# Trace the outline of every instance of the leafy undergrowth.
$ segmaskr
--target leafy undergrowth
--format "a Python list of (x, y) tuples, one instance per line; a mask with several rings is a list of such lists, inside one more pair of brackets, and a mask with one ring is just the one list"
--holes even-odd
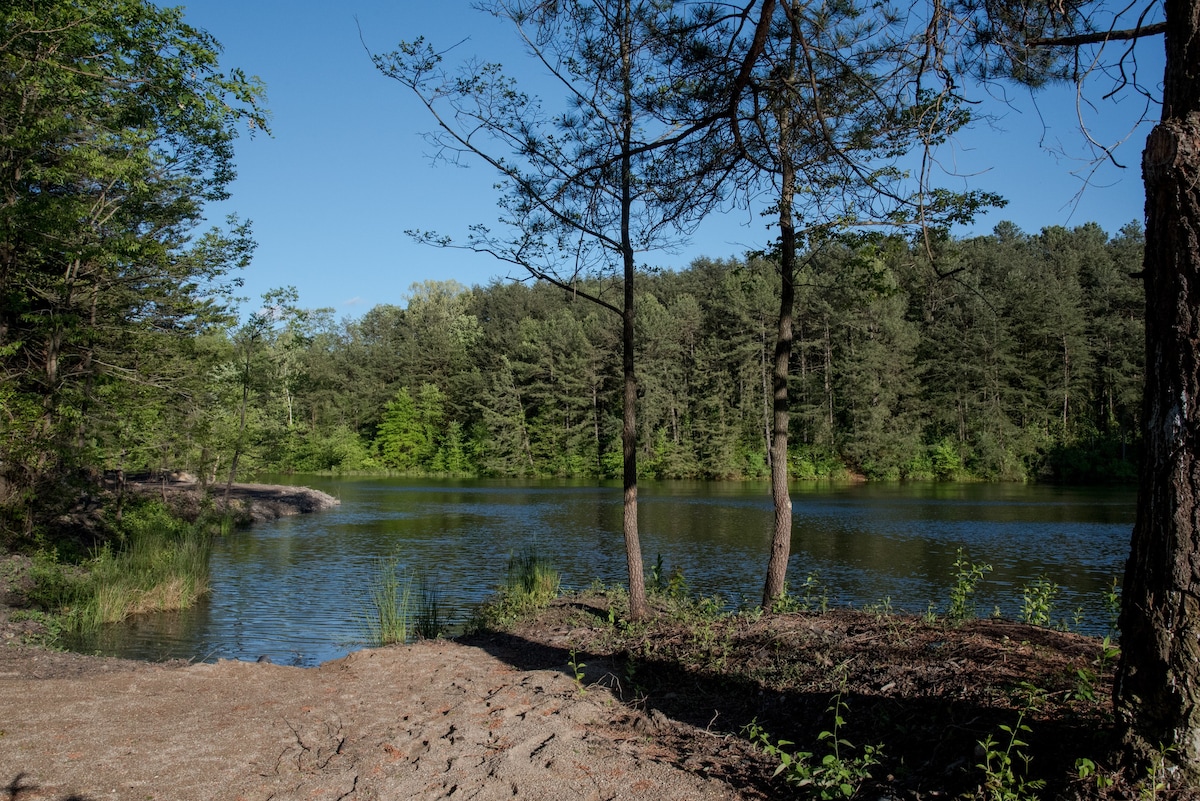
[[(701, 607), (660, 599), (650, 622), (623, 625), (621, 594), (589, 593), (560, 598), (539, 612), (479, 637), (505, 638), (582, 679), (579, 667), (589, 665), (587, 681), (612, 686), (628, 704), (697, 728), (705, 740), (742, 741), (763, 757), (761, 783), (775, 798), (970, 798), (1016, 801), (1027, 798), (1182, 798), (1150, 770), (1136, 774), (1117, 765), (1110, 697), (1115, 650), (1095, 638), (1002, 620), (969, 620), (954, 624), (914, 616), (841, 610), (773, 615), (750, 614), (718, 615)], [(705, 758), (707, 772), (722, 770), (715, 751)], [(677, 751), (705, 750), (704, 742), (682, 742)], [(727, 765), (724, 775), (745, 775), (746, 766)]]

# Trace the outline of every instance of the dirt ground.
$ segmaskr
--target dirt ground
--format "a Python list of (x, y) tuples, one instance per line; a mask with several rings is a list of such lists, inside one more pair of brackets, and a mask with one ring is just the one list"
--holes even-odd
[[(189, 799), (556, 799), (762, 799), (763, 794), (708, 775), (707, 753), (723, 764), (755, 755), (738, 739), (704, 733), (652, 711), (630, 707), (608, 686), (600, 659), (579, 682), (563, 654), (502, 633), (463, 641), (437, 640), (357, 652), (345, 658), (307, 669), (248, 662), (154, 664), (50, 650), (26, 641), (40, 634), (40, 625), (16, 613), (28, 560), (12, 556), (0, 561), (0, 798), (13, 800)], [(694, 754), (672, 744), (694, 739), (705, 746)]]
[(9, 799), (504, 799), (731, 799), (764, 797), (707, 776), (703, 762), (659, 743), (660, 736), (698, 738), (717, 753), (738, 745), (701, 732), (674, 733), (680, 724), (628, 708), (601, 686), (583, 693), (563, 669), (526, 669), (502, 642), (470, 644), (431, 640), (410, 646), (363, 651), (313, 669), (240, 662), (163, 666), (10, 647), (0, 650), (0, 777)]
[[(818, 765), (836, 741), (847, 760), (878, 744), (880, 757), (854, 795), (872, 801), (1007, 798), (1192, 798), (1188, 791), (1164, 791), (1153, 777), (1123, 771), (1113, 758), (1113, 727), (1108, 703), (1112, 667), (1097, 639), (1006, 621), (980, 620), (954, 625), (909, 616), (841, 610), (773, 616), (690, 617), (661, 602), (653, 622), (626, 627), (610, 621), (607, 596), (565, 596), (536, 617), (486, 635), (361, 651), (313, 669), (263, 663), (151, 664), (57, 652), (23, 644), (37, 624), (12, 619), (0, 592), (0, 799), (38, 799), (355, 799), (754, 800), (816, 797), (816, 786), (772, 775), (779, 764), (747, 740), (744, 727), (754, 721), (777, 742), (786, 738)], [(989, 786), (987, 738), (1017, 769), (1005, 787)], [(1097, 775), (1079, 775), (1083, 758), (1093, 761)], [(830, 739), (836, 702), (844, 721)], [(1016, 779), (1034, 781), (1015, 796)], [(18, 571), (0, 561), (0, 578)]]

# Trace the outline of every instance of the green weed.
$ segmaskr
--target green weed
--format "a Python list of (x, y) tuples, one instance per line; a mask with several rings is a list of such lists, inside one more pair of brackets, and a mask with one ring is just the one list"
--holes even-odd
[(1141, 801), (1154, 801), (1169, 787), (1168, 776), (1167, 757), (1176, 750), (1174, 746), (1165, 747), (1161, 746), (1150, 755), (1150, 760), (1146, 767), (1146, 777), (1140, 782), (1138, 796)]
[(543, 557), (534, 548), (527, 548), (519, 554), (511, 556), (507, 566), (506, 577), (502, 592), (509, 599), (534, 608), (543, 607), (559, 595), (561, 582), (560, 575), (549, 560)]
[(1076, 679), (1075, 687), (1068, 696), (1072, 699), (1092, 703), (1096, 703), (1098, 699), (1095, 688), (1096, 675), (1091, 671), (1085, 668), (1080, 668), (1075, 671)]
[(62, 562), (56, 550), (42, 550), (35, 554), (30, 574), (34, 584), (30, 597), (31, 602), (45, 613), (59, 617), (63, 631), (86, 632), (145, 612), (185, 609), (208, 591), (208, 562), (212, 535), (209, 522), (189, 523), (174, 517), (160, 502), (148, 502), (126, 508), (120, 521), (114, 522), (114, 537), (93, 551), (89, 557), (76, 564)]
[(415, 628), (417, 636), (423, 639), (435, 639), (441, 636), (446, 630), (446, 624), (442, 617), (440, 592), (436, 584), (432, 583), (427, 575), (422, 575), (420, 581), (420, 605), (417, 611), (415, 622)]
[(1119, 629), (1119, 621), (1121, 606), (1121, 589), (1119, 585), (1117, 577), (1112, 577), (1110, 586), (1104, 597), (1105, 607), (1108, 614), (1108, 633), (1109, 637), (1115, 637)]
[(402, 571), (398, 556), (380, 557), (370, 582), (369, 607), (364, 616), (368, 642), (376, 646), (407, 642), (411, 633), (415, 630), (412, 624), (412, 608), (413, 582), (411, 574)]
[(688, 584), (681, 568), (677, 567), (668, 573), (665, 567), (662, 555), (658, 553), (655, 564), (650, 570), (646, 587), (648, 592), (670, 599), (677, 600), (685, 599), (689, 594)]
[(817, 761), (813, 752), (787, 750), (795, 743), (785, 740), (774, 740), (754, 720), (742, 730), (749, 741), (769, 756), (780, 761), (774, 776), (783, 775), (786, 782), (795, 787), (806, 788), (817, 798), (827, 801), (852, 798), (864, 782), (871, 778), (870, 769), (879, 763), (882, 752), (882, 745), (863, 745), (860, 755), (850, 756), (856, 747), (840, 733), (845, 723), (844, 715), (849, 710), (840, 690), (827, 710), (833, 714), (833, 727), (818, 734), (818, 743), (824, 745), (825, 754)]
[(1120, 650), (1118, 646), (1113, 643), (1111, 635), (1106, 635), (1103, 639), (1101, 643), (1100, 653), (1095, 663), (1100, 672), (1104, 672), (1110, 664), (1120, 656)]
[(521, 618), (545, 607), (558, 596), (561, 583), (559, 574), (550, 561), (537, 553), (536, 549), (528, 548), (521, 553), (510, 556), (507, 565), (505, 578), (494, 598), (479, 606), (466, 626), (467, 632), (501, 628)]
[(885, 596), (876, 603), (864, 606), (864, 611), (873, 614), (878, 619), (892, 616), (894, 612), (890, 596)]
[(999, 739), (990, 734), (979, 743), (985, 760), (977, 765), (984, 773), (983, 793), (992, 801), (1026, 801), (1037, 798), (1036, 792), (1045, 786), (1045, 781), (1026, 779), (1032, 757), (1022, 749), (1028, 748), (1028, 743), (1021, 738), (1032, 731), (1025, 721), (1027, 716), (1036, 706), (1042, 694), (1036, 687), (1027, 684), (1023, 685), (1028, 694), (1028, 700), (1013, 726), (1002, 724), (999, 728), (1003, 733)]
[(33, 621), (43, 630), (38, 633), (28, 634), (22, 637), (23, 644), (35, 644), (50, 648), (57, 648), (59, 639), (63, 631), (63, 618), (38, 610), (15, 610), (10, 617), (11, 622)]
[(1097, 789), (1102, 791), (1110, 787), (1115, 783), (1115, 779), (1110, 776), (1104, 774), (1100, 768), (1093, 760), (1086, 758), (1078, 758), (1075, 763), (1076, 772), (1079, 778), (1084, 781), (1093, 780)]
[(1022, 588), (1022, 620), (1027, 623), (1040, 626), (1049, 626), (1052, 620), (1053, 602), (1059, 591), (1059, 586), (1042, 575)]
[(820, 579), (819, 572), (814, 570), (808, 574), (800, 588), (799, 596), (791, 593), (790, 584), (785, 584), (783, 591), (774, 602), (773, 608), (774, 612), (781, 614), (800, 612), (827, 612), (829, 607), (829, 600), (828, 591)]
[(952, 621), (963, 621), (976, 616), (973, 600), (978, 584), (986, 574), (993, 570), (990, 564), (976, 564), (969, 561), (960, 546), (956, 553), (954, 583), (950, 591), (950, 600), (947, 616)]
[(576, 649), (572, 649), (569, 654), (568, 666), (570, 667), (573, 673), (573, 677), (580, 695), (586, 695), (587, 691), (583, 681), (585, 677), (584, 668), (586, 667), (586, 663), (579, 661)]

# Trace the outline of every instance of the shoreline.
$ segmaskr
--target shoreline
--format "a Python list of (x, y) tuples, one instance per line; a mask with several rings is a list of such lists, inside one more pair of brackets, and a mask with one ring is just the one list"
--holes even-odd
[(340, 499), (318, 490), (302, 486), (250, 483), (235, 483), (230, 485), (226, 502), (226, 484), (210, 484), (203, 486), (193, 478), (185, 475), (159, 479), (127, 479), (124, 483), (124, 490), (146, 497), (159, 497), (177, 513), (190, 520), (197, 518), (208, 501), (218, 513), (231, 512), (237, 523), (242, 525), (272, 521), (284, 517), (323, 511), (339, 506)]

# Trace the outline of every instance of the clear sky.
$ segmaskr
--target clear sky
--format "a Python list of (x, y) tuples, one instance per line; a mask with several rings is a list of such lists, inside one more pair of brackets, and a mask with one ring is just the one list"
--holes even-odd
[[(496, 221), (494, 175), (481, 166), (468, 169), (430, 165), (422, 135), (433, 124), (406, 89), (375, 72), (359, 36), (377, 53), (422, 35), (440, 48), (458, 45), (448, 59), (478, 57), (520, 69), (526, 61), (508, 29), (464, 0), (193, 0), (184, 4), (188, 23), (211, 32), (224, 46), (223, 67), (238, 67), (266, 82), (274, 136), (241, 137), (237, 145), (238, 176), (230, 201), (210, 209), (209, 218), (216, 223), (231, 211), (252, 220), (259, 249), (245, 276), (244, 294), (254, 299), (270, 288), (295, 285), (305, 308), (332, 307), (338, 316), (357, 316), (378, 303), (403, 304), (407, 290), (416, 281), (454, 279), (466, 285), (482, 284), (514, 273), (486, 255), (436, 249), (413, 243), (403, 231), (420, 228), (460, 237), (471, 223)], [(1005, 195), (1010, 204), (956, 234), (987, 233), (1001, 220), (1011, 220), (1028, 233), (1049, 225), (1075, 225), (1095, 221), (1112, 235), (1125, 223), (1144, 218), (1139, 156), (1148, 128), (1129, 129), (1142, 111), (1132, 97), (1119, 104), (1098, 102), (1089, 118), (1104, 141), (1130, 136), (1117, 155), (1125, 169), (1103, 165), (1079, 199), (1081, 161), (1048, 151), (1044, 145), (1063, 145), (1074, 158), (1086, 153), (1077, 127), (1073, 92), (1061, 90), (1039, 96), (1036, 104), (1015, 89), (1009, 105), (989, 104), (986, 110), (1002, 117), (992, 126), (978, 125), (941, 156), (963, 178), (947, 179), (943, 185), (985, 189)], [(710, 218), (680, 253), (655, 255), (653, 267), (684, 268), (697, 256), (725, 258), (764, 247), (771, 237), (762, 218), (741, 211)], [(1160, 58), (1158, 43), (1148, 43), (1141, 66)]]

